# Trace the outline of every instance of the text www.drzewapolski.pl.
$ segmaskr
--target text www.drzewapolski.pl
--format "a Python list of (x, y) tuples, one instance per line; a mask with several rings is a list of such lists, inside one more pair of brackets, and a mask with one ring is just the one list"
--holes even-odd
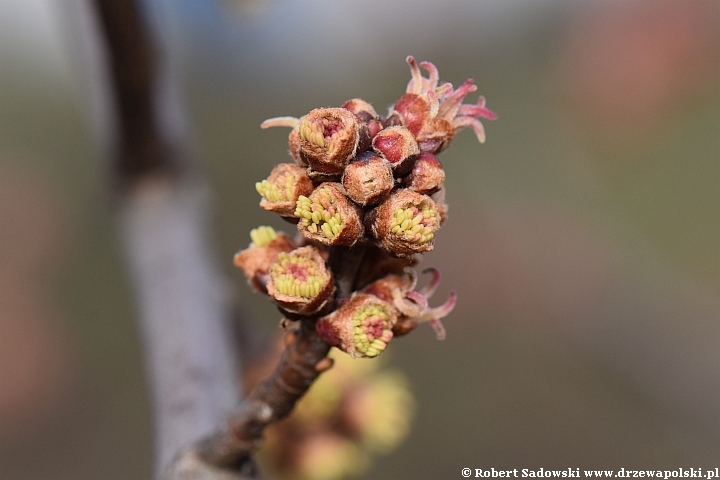
[(463, 468), (461, 472), (463, 477), (484, 478), (567, 478), (648, 478), (668, 480), (674, 478), (701, 478), (706, 480), (715, 479), (720, 480), (720, 472), (719, 467), (713, 469), (691, 468), (680, 468), (672, 470), (629, 470), (622, 468), (618, 471), (612, 470), (581, 470), (577, 468), (569, 468), (562, 470), (548, 470), (541, 468), (537, 470), (527, 469), (498, 470), (494, 468), (488, 469), (474, 468)]

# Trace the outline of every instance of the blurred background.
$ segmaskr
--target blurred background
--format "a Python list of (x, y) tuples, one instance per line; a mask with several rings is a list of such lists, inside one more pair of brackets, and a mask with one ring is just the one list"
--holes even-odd
[[(471, 131), (460, 131), (452, 148), (440, 156), (446, 171), (450, 216), (422, 265), (438, 267), (445, 275), (435, 303), (457, 290), (458, 306), (446, 320), (447, 340), (438, 343), (430, 327), (395, 342), (385, 355), (387, 364), (406, 373), (415, 397), (415, 418), (408, 440), (391, 454), (377, 458), (363, 478), (460, 478), (461, 468), (716, 468), (720, 449), (720, 4), (709, 1), (646, 0), (574, 2), (567, 0), (410, 1), (144, 0), (147, 13), (176, 66), (213, 196), (213, 248), (244, 309), (247, 327), (271, 336), (280, 318), (273, 305), (252, 292), (232, 265), (232, 254), (249, 244), (248, 230), (262, 223), (289, 230), (281, 220), (258, 208), (254, 182), (265, 178), (274, 164), (287, 160), (286, 129), (259, 130), (261, 120), (279, 115), (301, 116), (317, 106), (336, 106), (354, 96), (370, 101), (381, 114), (403, 93), (409, 76), (405, 55), (437, 64), (441, 79), (457, 85), (471, 76), (500, 120), (485, 123), (487, 142), (480, 146)], [(146, 479), (152, 476), (151, 416), (134, 304), (118, 234), (116, 199), (102, 150), (104, 126), (92, 121), (93, 98), (87, 66), (79, 0), (5, 0), (0, 3), (0, 479)]]

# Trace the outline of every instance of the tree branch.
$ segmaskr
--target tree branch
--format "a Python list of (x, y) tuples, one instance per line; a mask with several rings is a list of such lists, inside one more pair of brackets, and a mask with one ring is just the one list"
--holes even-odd
[[(315, 328), (316, 317), (305, 317), (297, 321), (295, 330), (288, 333), (285, 340), (286, 347), (272, 375), (256, 387), (253, 391), (229, 417), (224, 427), (214, 434), (204, 439), (178, 457), (165, 478), (187, 478), (182, 475), (192, 468), (195, 472), (214, 468), (239, 472), (244, 475), (253, 476), (254, 472), (251, 455), (262, 439), (264, 429), (269, 425), (288, 416), (292, 411), (296, 403), (306, 392), (321, 373), (332, 367), (332, 360), (326, 357), (331, 347), (317, 335)], [(349, 295), (354, 284), (366, 247), (331, 247), (329, 261), (339, 287), (339, 298)], [(188, 478), (206, 478), (201, 476)]]
[[(101, 28), (94, 36), (104, 35), (106, 42), (107, 66), (112, 73), (106, 95), (114, 100), (117, 128), (113, 172), (120, 181), (120, 228), (138, 307), (148, 380), (153, 397), (156, 451), (156, 476), (160, 476), (181, 449), (216, 430), (238, 401), (236, 353), (229, 326), (232, 305), (226, 293), (229, 289), (213, 262), (207, 238), (209, 213), (207, 186), (182, 161), (197, 156), (193, 133), (187, 121), (171, 58), (164, 56), (158, 61), (152, 39), (163, 39), (163, 34), (152, 36), (135, 1), (93, 0)], [(213, 474), (207, 478), (240, 478), (234, 474)]]

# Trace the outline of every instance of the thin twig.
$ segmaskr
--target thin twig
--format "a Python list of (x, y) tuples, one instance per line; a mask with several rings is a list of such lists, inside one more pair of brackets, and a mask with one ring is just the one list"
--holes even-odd
[[(298, 321), (300, 325), (297, 331), (289, 333), (286, 338), (286, 348), (272, 375), (256, 387), (253, 391), (230, 416), (226, 424), (221, 430), (199, 442), (180, 457), (178, 462), (185, 458), (200, 459), (209, 466), (239, 472), (252, 477), (255, 470), (252, 462), (251, 455), (262, 439), (264, 429), (269, 425), (289, 415), (297, 402), (307, 391), (320, 374), (332, 366), (332, 361), (326, 357), (331, 347), (320, 338), (315, 329), (316, 318), (307, 317)], [(341, 298), (349, 294), (365, 252), (365, 247), (332, 247), (330, 257)]]

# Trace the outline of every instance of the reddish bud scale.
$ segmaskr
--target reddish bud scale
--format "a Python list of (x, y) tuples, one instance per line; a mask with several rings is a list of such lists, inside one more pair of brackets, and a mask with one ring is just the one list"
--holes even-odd
[(346, 109), (358, 116), (362, 120), (366, 122), (372, 119), (378, 119), (379, 116), (373, 106), (369, 103), (359, 98), (356, 98), (349, 100), (342, 104), (341, 107)]
[(392, 329), (397, 320), (397, 312), (391, 304), (369, 294), (355, 292), (349, 300), (334, 312), (318, 320), (316, 327), (319, 335), (330, 344), (344, 351), (354, 358), (367, 357), (375, 357), (383, 351), (392, 338)]
[(372, 146), (374, 150), (388, 160), (396, 176), (400, 177), (405, 175), (411, 170), (415, 158), (420, 152), (418, 145), (411, 131), (402, 126), (392, 126), (384, 129), (376, 134), (372, 141)]
[(430, 113), (430, 104), (427, 98), (418, 94), (406, 93), (395, 103), (391, 110), (391, 114), (397, 114), (402, 120), (402, 124), (412, 132), (416, 136), (420, 133), (426, 120)]
[(267, 288), (268, 293), (280, 307), (289, 312), (301, 315), (312, 315), (323, 309), (332, 298), (335, 288), (331, 271), (327, 269), (325, 262), (318, 250), (312, 246), (307, 246), (296, 249), (289, 253), (283, 253), (279, 254), (276, 262), (270, 266)]
[(260, 205), (263, 209), (277, 213), (282, 216), (287, 217), (293, 217), (295, 211), (297, 199), (302, 195), (309, 195), (314, 189), (312, 182), (303, 168), (293, 164), (278, 164), (271, 172), (270, 176), (261, 182), (256, 183), (256, 188), (262, 197)]
[(246, 249), (235, 254), (233, 263), (237, 267), (242, 269), (250, 285), (259, 292), (263, 293), (267, 293), (266, 285), (268, 280), (268, 273), (272, 264), (276, 262), (279, 254), (290, 252), (295, 248), (295, 244), (291, 238), (283, 232), (279, 232), (274, 240), (270, 241), (267, 245), (259, 246), (252, 244)]
[(406, 292), (414, 287), (414, 286), (410, 279), (404, 275), (391, 274), (377, 280), (372, 283), (363, 289), (363, 292), (374, 295), (384, 301), (391, 303), (393, 303), (398, 296), (402, 297)]
[(455, 129), (450, 121), (440, 118), (430, 120), (416, 137), (420, 151), (436, 154), (446, 149), (450, 144), (454, 138), (455, 134)]
[(393, 172), (388, 161), (372, 152), (367, 151), (357, 156), (345, 169), (342, 179), (342, 184), (351, 200), (361, 206), (378, 204), (387, 197), (394, 186)]
[(380, 247), (400, 257), (431, 251), (434, 245), (434, 236), (441, 224), (435, 203), (430, 197), (405, 189), (398, 189), (387, 200), (369, 212), (365, 218), (365, 223)]
[(369, 137), (371, 139), (381, 130), (384, 128), (382, 120), (370, 103), (358, 98), (357, 98), (346, 101), (341, 107), (346, 109), (357, 115), (365, 124), (367, 128)]
[(409, 175), (403, 180), (403, 184), (409, 189), (422, 194), (430, 195), (438, 191), (445, 181), (445, 173), (442, 165), (435, 155), (423, 151), (417, 158)]
[(337, 245), (351, 246), (364, 236), (364, 229), (362, 221), (362, 212), (359, 207), (351, 202), (346, 196), (342, 186), (334, 182), (325, 182), (318, 186), (309, 197), (300, 196), (296, 204), (295, 216), (299, 218), (298, 228), (305, 237), (329, 246)]
[(312, 179), (321, 179), (334, 177), (339, 178), (345, 167), (357, 153), (366, 149), (369, 144), (368, 130), (358, 116), (344, 108), (319, 108), (313, 110), (305, 116), (300, 119), (299, 130), (300, 141), (299, 152), (300, 158), (309, 165), (308, 173)]

